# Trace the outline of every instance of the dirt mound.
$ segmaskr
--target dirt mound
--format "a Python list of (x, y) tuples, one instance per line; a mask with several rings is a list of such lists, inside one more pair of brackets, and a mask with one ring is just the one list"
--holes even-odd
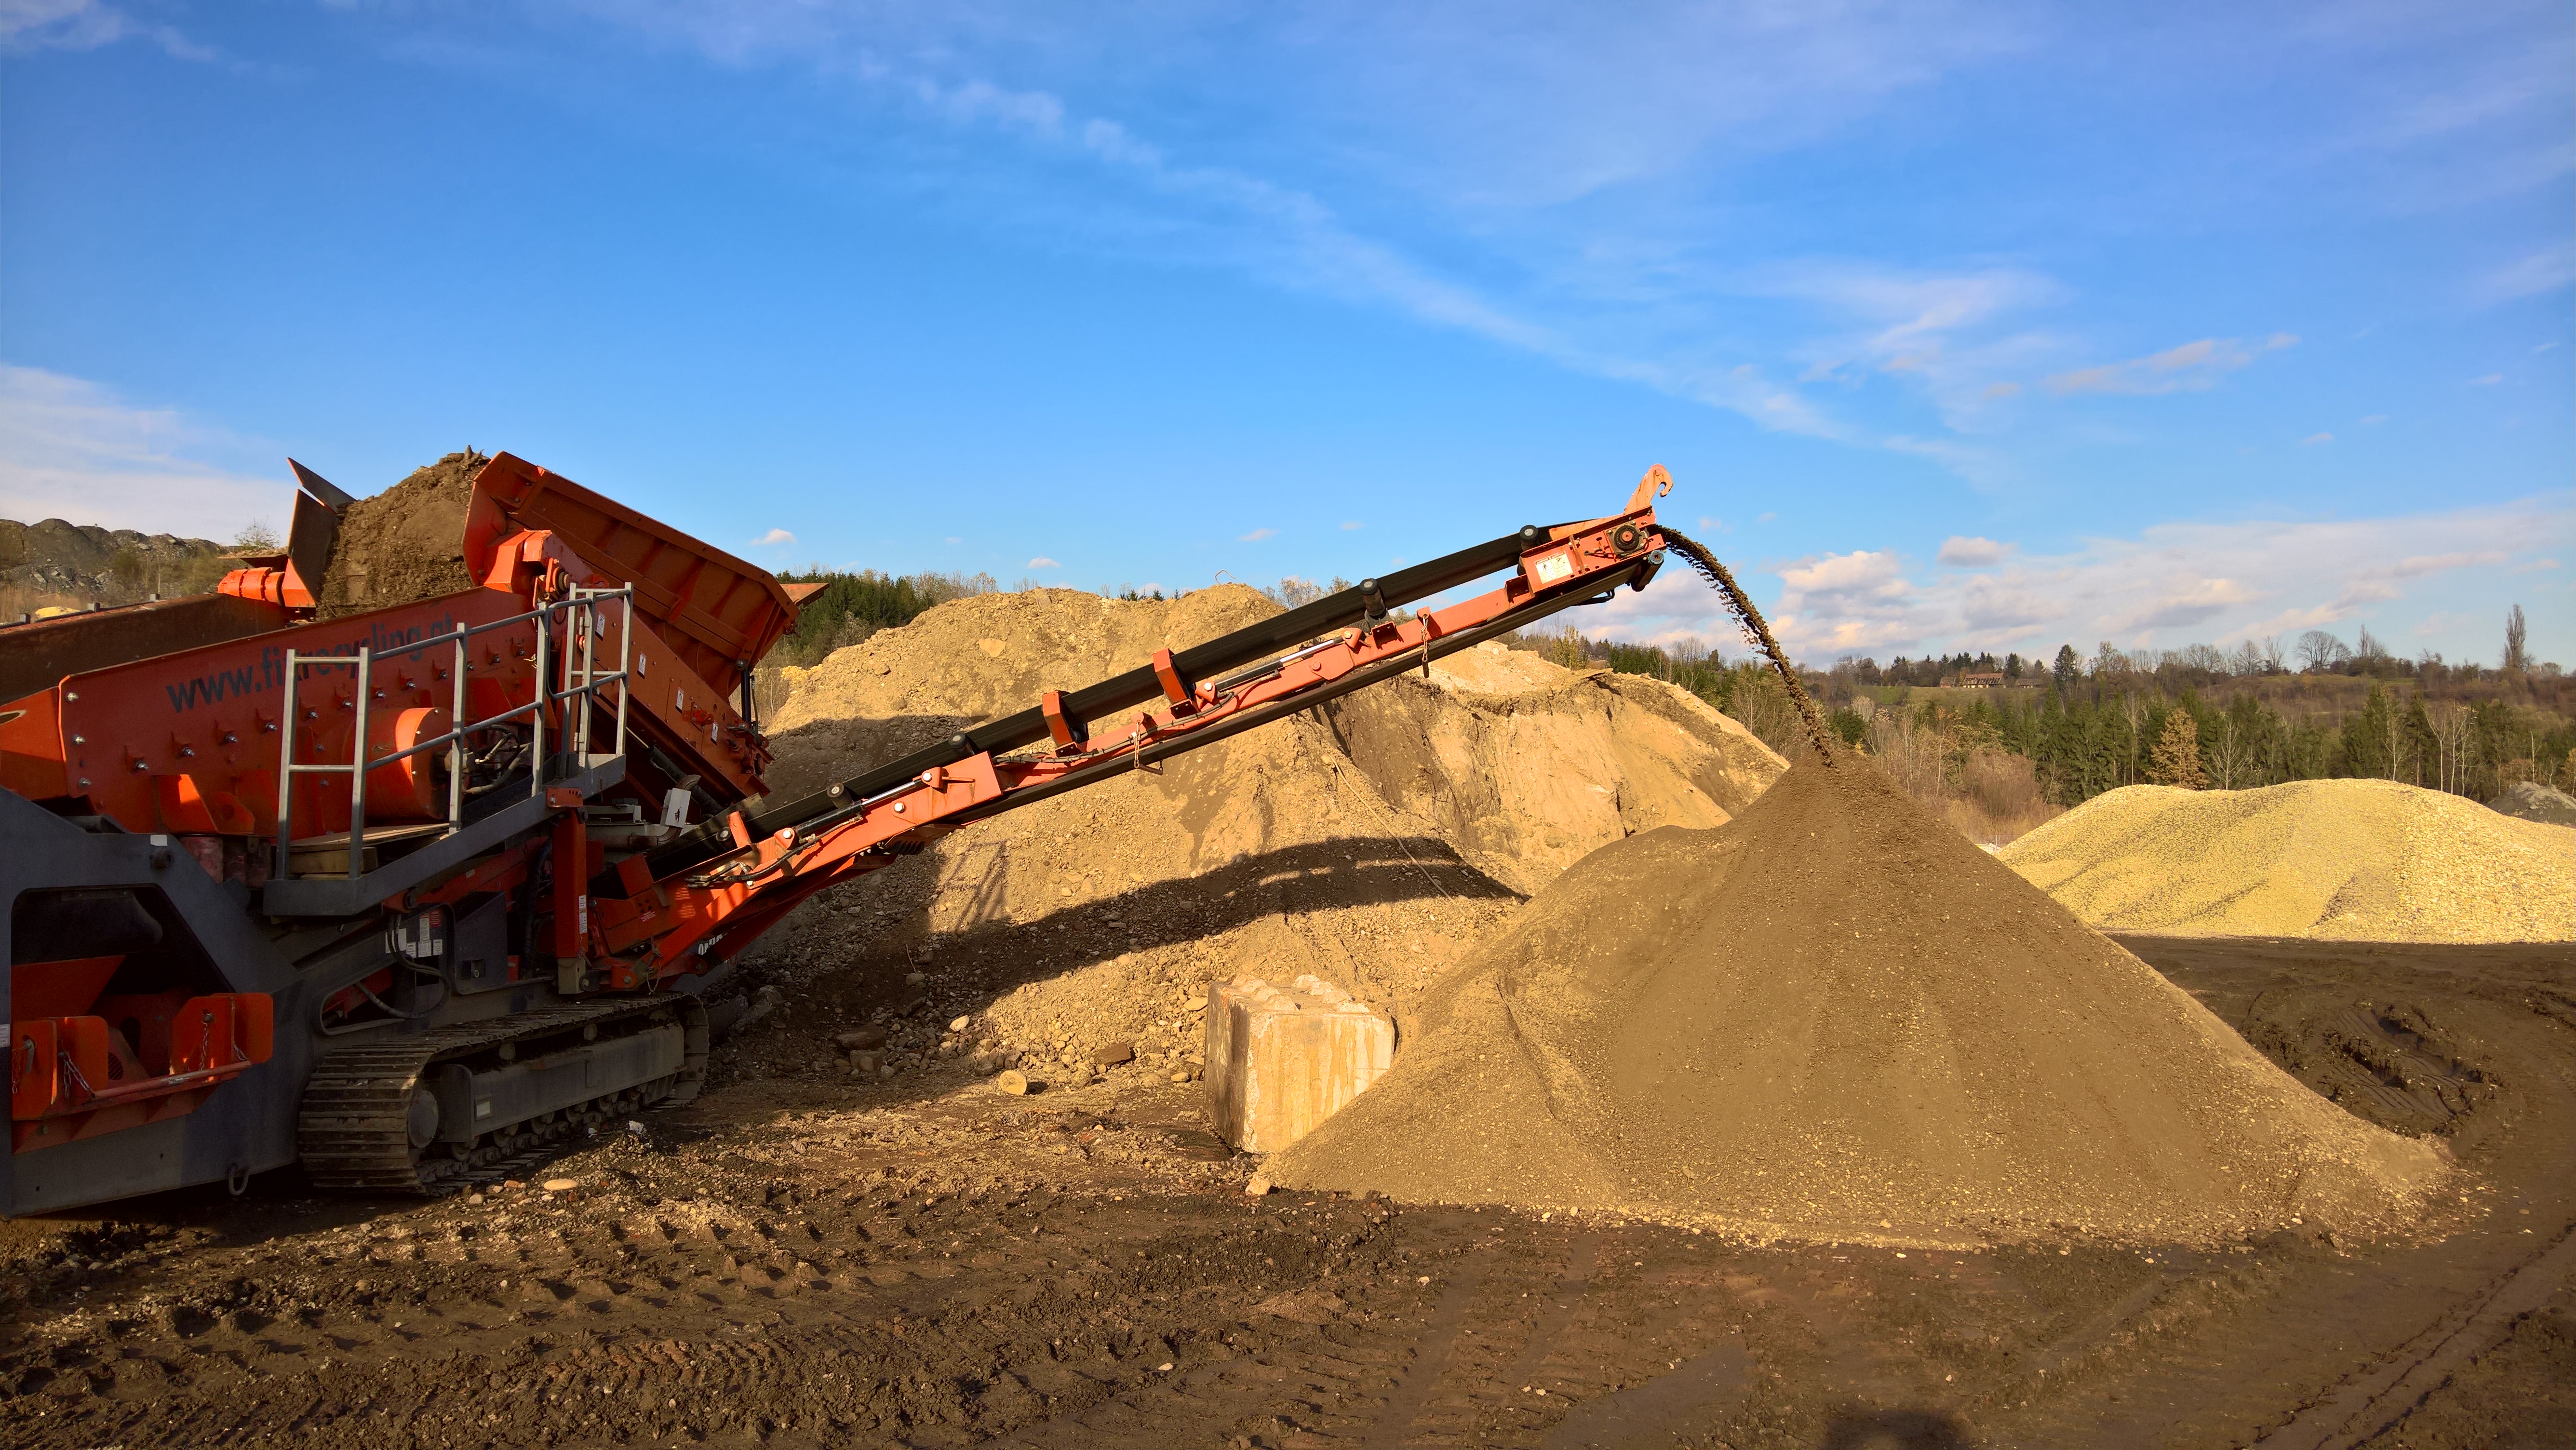
[(167, 598), (209, 591), (233, 563), (227, 547), (212, 541), (70, 523), (57, 517), (30, 524), (0, 518), (0, 591), (8, 595), (11, 609), (21, 611), (49, 602), (77, 607), (92, 603), (126, 603), (154, 595)]
[(2486, 804), (2489, 808), (2507, 816), (2548, 824), (2576, 826), (2576, 798), (2563, 791), (2531, 781), (2520, 781)]
[(1222, 585), (1173, 600), (1118, 600), (1062, 588), (974, 595), (933, 607), (902, 627), (880, 630), (861, 643), (836, 651), (814, 667), (782, 671), (792, 693), (768, 729), (776, 739), (776, 762), (766, 777), (774, 794), (792, 797), (871, 765), (900, 757), (968, 725), (1033, 706), (1045, 688), (1073, 689), (1146, 664), (1159, 648), (1184, 649), (1279, 613), (1278, 605), (1245, 585)]
[(1411, 1013), (1394, 1071), (1266, 1169), (1283, 1186), (1384, 1191), (1403, 1199), (1630, 1212), (1769, 1234), (1948, 1241), (2014, 1238), (2074, 1230), (2138, 1241), (2212, 1241), (2306, 1217), (2349, 1231), (2400, 1221), (2442, 1171), (2439, 1151), (2359, 1122), (2300, 1086), (2189, 997), (1929, 816), (1873, 769), (1797, 767), (1730, 824), (1709, 832), (1662, 828), (1598, 851), (1566, 873)]
[(1444, 657), (1432, 663), (1431, 681), (1456, 690), (1486, 694), (1512, 694), (1540, 692), (1559, 688), (1575, 679), (1577, 673), (1530, 650), (1513, 649), (1498, 641), (1490, 641)]
[(1567, 670), (1530, 653), (1487, 644), (1435, 663), (1429, 683), (1408, 675), (1329, 705), (1337, 738), (1384, 798), (1432, 821), (1470, 863), (1519, 892), (1534, 892), (1601, 845), (1665, 825), (1708, 829), (1750, 804), (1788, 764), (1736, 721), (1679, 687), (1639, 675)]
[(1428, 822), (1389, 807), (1311, 718), (1278, 722), (1171, 760), (1130, 780), (1114, 780), (985, 820), (798, 910), (744, 959), (756, 978), (857, 1000), (917, 969), (938, 1001), (973, 1007), (968, 1044), (1001, 1053), (1051, 1085), (1081, 1080), (1095, 1050), (1127, 1041), (1155, 1071), (1186, 1071), (1199, 1048), (1198, 1020), (1188, 1005), (1211, 982), (1247, 970), (1289, 976), (1312, 970), (1385, 1001), (1409, 1001), (1519, 905), (1516, 896), (1461, 861)]
[[(1211, 981), (1248, 970), (1287, 979), (1309, 970), (1380, 1002), (1407, 1003), (1517, 908), (1517, 897), (1596, 844), (1670, 820), (1719, 823), (1782, 768), (1775, 756), (1700, 702), (1647, 680), (1581, 678), (1528, 654), (1478, 675), (1436, 667), (1432, 685), (1410, 676), (1353, 694), (1325, 714), (1289, 717), (1138, 773), (984, 821), (795, 915), (745, 963), (784, 980), (855, 966), (879, 978), (921, 967), (932, 990), (990, 1002), (969, 1036), (1032, 1059), (1041, 1076), (1074, 1077), (1097, 1047), (1130, 1040), (1149, 1061), (1179, 1071), (1199, 1042), (1187, 1002)], [(1033, 701), (1042, 688), (1076, 686), (1260, 620), (1278, 607), (1254, 591), (1229, 585), (1170, 601), (1118, 601), (1061, 589), (951, 601), (789, 676), (793, 694), (777, 719), (774, 791), (809, 790)], [(1528, 687), (1510, 696), (1445, 687), (1469, 679)]]
[(474, 477), (489, 459), (472, 449), (447, 455), (417, 470), (385, 492), (355, 502), (340, 520), (337, 539), (318, 595), (317, 616), (328, 619), (447, 594), (475, 587), (462, 559), (462, 538)]
[[(1298, 715), (1172, 759), (1153, 768), (983, 821), (797, 912), (746, 958), (746, 967), (771, 980), (870, 979), (923, 969), (929, 990), (986, 1003), (968, 1034), (1057, 1083), (1080, 1077), (1097, 1048), (1125, 1040), (1158, 1069), (1183, 1071), (1199, 1040), (1187, 1002), (1210, 982), (1242, 970), (1316, 972), (1388, 1000), (1408, 1000), (1518, 905), (1511, 892), (1464, 862), (1431, 822), (1387, 804), (1316, 719)], [(1224, 586), (1168, 601), (1119, 601), (1063, 589), (977, 596), (944, 604), (789, 676), (793, 691), (774, 728), (778, 760), (768, 778), (779, 794), (812, 789), (1034, 701), (1041, 689), (1075, 687), (1260, 620), (1278, 607), (1250, 588)]]
[(2460, 797), (2385, 780), (2318, 780), (2233, 792), (2134, 786), (2106, 793), (2020, 838), (1998, 854), (2000, 859), (2096, 928), (2144, 933), (2461, 943), (2576, 940), (2576, 829), (2513, 819)]

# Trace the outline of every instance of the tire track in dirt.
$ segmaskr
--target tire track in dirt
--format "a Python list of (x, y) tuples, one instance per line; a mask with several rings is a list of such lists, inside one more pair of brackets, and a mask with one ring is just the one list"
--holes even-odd
[(1179, 1178), (1101, 1102), (1041, 1114), (971, 1096), (851, 1113), (725, 1099), (698, 1138), (688, 1117), (560, 1161), (582, 1189), (550, 1199), (529, 1188), (428, 1205), (297, 1198), (291, 1190), (159, 1205), (114, 1225), (7, 1228), (59, 1248), (12, 1251), (0, 1293), (0, 1445), (414, 1446), (703, 1442), (770, 1446), (1193, 1446), (1616, 1447), (1646, 1435), (1778, 1447), (1917, 1441), (1998, 1446), (2240, 1446), (2345, 1388), (2370, 1412), (2335, 1428), (2344, 1444), (2406, 1410), (2429, 1383), (2453, 1421), (2487, 1423), (2497, 1397), (2546, 1395), (2547, 1329), (2514, 1356), (2482, 1348), (2527, 1283), (2509, 1270), (2566, 1248), (2576, 1172), (2548, 1160), (2576, 1117), (2576, 1035), (2533, 1001), (2566, 977), (2554, 957), (2536, 975), (2329, 962), (2305, 951), (2283, 966), (2213, 977), (2230, 1004), (2276, 987), (2312, 994), (2281, 1020), (2349, 1028), (2332, 1000), (2422, 1003), (2428, 1054), (2476, 1066), (2500, 1086), (2457, 1120), (2449, 1140), (2480, 1179), (2444, 1241), (2374, 1246), (2275, 1236), (2201, 1255), (2083, 1241), (1979, 1251), (1743, 1244), (1669, 1228), (1282, 1193), (1247, 1199), (1228, 1182)]
[(2351, 1380), (2257, 1443), (2269, 1450), (2352, 1450), (2395, 1426), (2453, 1374), (2500, 1341), (2516, 1318), (2538, 1309), (2576, 1276), (2576, 1227), (2563, 1228), (2551, 1247), (2506, 1274), (2488, 1293), (2461, 1304), (2376, 1371)]

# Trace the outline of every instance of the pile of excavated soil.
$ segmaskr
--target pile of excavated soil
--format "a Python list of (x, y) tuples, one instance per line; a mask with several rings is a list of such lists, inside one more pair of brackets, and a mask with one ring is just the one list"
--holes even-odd
[(1788, 765), (1749, 730), (1687, 691), (1647, 677), (1604, 670), (1570, 671), (1531, 653), (1488, 643), (1435, 662), (1428, 683), (1409, 674), (1329, 705), (1337, 739), (1386, 799), (1434, 821), (1467, 860), (1520, 893), (1535, 892), (1597, 847), (1662, 825), (1714, 828), (1751, 803)]
[(1644, 1214), (1755, 1235), (1953, 1241), (2087, 1233), (2134, 1241), (2210, 1242), (2302, 1219), (2351, 1232), (2404, 1223), (2444, 1171), (2440, 1150), (2360, 1122), (2303, 1088), (2192, 999), (1927, 814), (1874, 769), (1797, 767), (1726, 827), (1654, 830), (1599, 851), (1562, 876), (1400, 1022), (1405, 1043), (1390, 1074), (1267, 1167), (1274, 1183), (1439, 1201)]
[[(1200, 1040), (1188, 1003), (1211, 982), (1248, 970), (1287, 979), (1311, 970), (1373, 1001), (1405, 1004), (1514, 911), (1519, 893), (1553, 876), (1555, 865), (1513, 859), (1513, 841), (1565, 856), (1668, 820), (1717, 823), (1784, 767), (1755, 740), (1695, 700), (1581, 678), (1526, 653), (1534, 694), (1490, 695), (1448, 688), (1456, 672), (1384, 683), (1348, 697), (1324, 718), (1300, 714), (1095, 786), (983, 821), (795, 914), (745, 960), (754, 972), (787, 984), (859, 965), (881, 978), (899, 965), (922, 970), (940, 998), (986, 1001), (967, 1037), (1057, 1082), (1078, 1075), (1099, 1048), (1126, 1041), (1155, 1066), (1184, 1071)], [(771, 785), (782, 795), (813, 789), (1035, 700), (1042, 688), (1072, 688), (1269, 616), (1277, 607), (1257, 592), (1229, 585), (1170, 601), (1118, 601), (1061, 589), (978, 596), (945, 604), (790, 675), (792, 694), (777, 720)], [(1570, 799), (1547, 794), (1550, 780), (1575, 782)], [(1493, 813), (1480, 832), (1459, 827), (1478, 812)], [(1558, 828), (1532, 813), (1567, 806)], [(1699, 796), (1694, 778), (1727, 794)]]
[(1092, 786), (977, 823), (796, 911), (743, 959), (755, 979), (837, 998), (845, 986), (921, 972), (943, 1023), (952, 1010), (972, 1008), (964, 1045), (1059, 1086), (1087, 1076), (1094, 1053), (1121, 1042), (1161, 1072), (1189, 1070), (1201, 1039), (1190, 1004), (1210, 982), (1242, 972), (1318, 972), (1378, 1000), (1409, 1000), (1518, 907), (1516, 896), (1461, 861), (1429, 823), (1388, 807), (1313, 721), (1301, 717), (1277, 722), (1165, 762), (1162, 768)]
[[(881, 977), (897, 963), (925, 972), (927, 991), (982, 1002), (967, 1040), (1053, 1084), (1080, 1078), (1099, 1049), (1121, 1041), (1164, 1070), (1186, 1070), (1200, 1038), (1188, 1003), (1210, 982), (1244, 970), (1316, 972), (1383, 1000), (1418, 992), (1519, 904), (1516, 895), (1463, 861), (1432, 823), (1386, 803), (1316, 719), (1301, 714), (1135, 772), (978, 823), (796, 912), (744, 959), (756, 976), (789, 984), (856, 970)], [(1075, 688), (1275, 614), (1277, 606), (1250, 588), (1225, 586), (1166, 601), (1119, 601), (1063, 589), (977, 596), (944, 604), (789, 675), (792, 693), (774, 728), (773, 790), (793, 795), (897, 757), (965, 726), (1031, 705), (1044, 688)]]
[(2514, 819), (2463, 798), (2387, 780), (2317, 780), (2232, 792), (2136, 786), (2109, 792), (2025, 835), (1998, 853), (2002, 861), (2096, 928), (2136, 933), (2466, 943), (2576, 940), (2576, 829)]
[(971, 596), (935, 607), (899, 628), (884, 629), (808, 668), (783, 670), (791, 697), (769, 727), (777, 759), (767, 775), (773, 794), (789, 798), (933, 743), (963, 727), (1032, 707), (1045, 689), (1072, 690), (1145, 665), (1158, 649), (1182, 650), (1277, 614), (1279, 606), (1248, 586), (1222, 585), (1173, 600), (1118, 600), (1062, 588)]
[(1574, 678), (1576, 673), (1530, 650), (1514, 649), (1496, 639), (1444, 657), (1432, 663), (1430, 674), (1433, 682), (1468, 693), (1502, 695), (1542, 692), (1558, 688)]
[(387, 491), (353, 503), (340, 520), (336, 542), (318, 595), (317, 616), (332, 618), (455, 593), (475, 586), (461, 555), (463, 530), (472, 494), (472, 480), (489, 458), (471, 449), (451, 454), (416, 470)]
[(2531, 781), (2522, 781), (2516, 783), (2487, 803), (2489, 808), (2510, 817), (2549, 824), (2576, 826), (2576, 798), (2563, 791)]

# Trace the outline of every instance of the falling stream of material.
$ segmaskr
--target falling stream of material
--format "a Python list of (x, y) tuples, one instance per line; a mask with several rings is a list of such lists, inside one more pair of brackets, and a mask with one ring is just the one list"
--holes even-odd
[(1668, 526), (1658, 526), (1668, 545), (1677, 551), (1722, 594), (1750, 642), (1770, 661), (1800, 714), (1807, 737), (1823, 765), (1834, 765), (1835, 756), (1824, 720), (1762, 616), (1722, 562), (1700, 544)]

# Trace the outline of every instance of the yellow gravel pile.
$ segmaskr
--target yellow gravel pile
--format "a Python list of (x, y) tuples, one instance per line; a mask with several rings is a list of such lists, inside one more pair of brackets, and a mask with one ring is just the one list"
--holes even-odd
[(2107, 793), (2023, 836), (2000, 852), (1998, 858), (2099, 930), (2162, 934), (2465, 943), (2576, 940), (2576, 828), (2511, 819), (2464, 798), (2385, 780), (2319, 780), (2234, 792), (2135, 786)]

